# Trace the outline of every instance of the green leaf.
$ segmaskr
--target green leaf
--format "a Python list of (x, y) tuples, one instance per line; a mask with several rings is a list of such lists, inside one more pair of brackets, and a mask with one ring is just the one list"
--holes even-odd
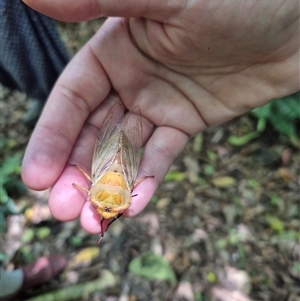
[(256, 189), (261, 185), (254, 179), (249, 179), (248, 181), (248, 185), (252, 188)]
[(28, 244), (29, 245), (25, 245), (22, 247), (20, 249), (21, 254), (24, 256), (26, 262), (28, 263), (33, 261), (34, 259), (34, 254), (32, 250), (32, 246)]
[(269, 103), (261, 107), (255, 109), (251, 111), (256, 117), (261, 118), (269, 118), (269, 117), (271, 114), (271, 103)]
[(2, 185), (0, 185), (0, 203), (2, 204), (6, 204), (9, 198), (6, 191)]
[(6, 258), (6, 254), (4, 253), (0, 253), (0, 263), (2, 263)]
[(69, 239), (70, 243), (73, 247), (77, 247), (81, 246), (83, 242), (82, 238), (75, 236), (71, 236)]
[(206, 278), (210, 284), (212, 284), (216, 283), (217, 279), (217, 276), (212, 272), (208, 272), (206, 276)]
[(266, 218), (266, 220), (269, 225), (272, 229), (273, 230), (280, 233), (284, 231), (284, 226), (283, 222), (278, 218), (279, 217), (267, 215)]
[(5, 214), (3, 206), (1, 206), (0, 209), (0, 233), (5, 233), (7, 228), (7, 226)]
[(215, 162), (217, 160), (218, 156), (216, 153), (210, 150), (207, 150), (207, 155), (210, 161)]
[(292, 95), (286, 97), (279, 99), (278, 99), (273, 102), (274, 110), (275, 111), (279, 114), (285, 116), (287, 119), (292, 120), (293, 120), (300, 117), (300, 112), (299, 114), (300, 108), (300, 103), (298, 98), (298, 100)]
[(208, 164), (206, 165), (204, 165), (204, 174), (208, 176), (213, 175), (215, 172), (215, 170), (213, 166)]
[(216, 187), (223, 188), (230, 187), (236, 185), (236, 179), (232, 177), (226, 176), (222, 176), (224, 177), (219, 177), (212, 179), (212, 184)]
[(300, 262), (295, 262), (292, 267), (292, 268), (296, 273), (300, 274)]
[(9, 139), (4, 137), (0, 137), (0, 149), (2, 150), (7, 144)]
[(233, 135), (229, 137), (228, 141), (231, 145), (238, 146), (242, 146), (246, 144), (252, 140), (258, 137), (259, 135), (259, 133), (257, 132), (252, 132), (245, 135), (238, 137), (240, 136), (237, 136)]
[(12, 174), (20, 174), (21, 170), (21, 162), (22, 154), (20, 153), (15, 153), (14, 155), (6, 159), (0, 169), (0, 173), (2, 177), (6, 177)]
[(278, 237), (281, 239), (292, 241), (296, 241), (297, 242), (300, 238), (300, 232), (298, 231), (286, 231), (284, 232), (279, 234)]
[(193, 151), (195, 153), (199, 153), (201, 151), (203, 144), (203, 135), (202, 133), (198, 133), (195, 137), (192, 145)]
[(36, 233), (37, 237), (40, 239), (44, 239), (48, 237), (50, 235), (51, 231), (49, 227), (42, 227), (38, 229)]
[(272, 194), (271, 196), (271, 200), (270, 200), (272, 205), (275, 206), (279, 206), (280, 202), (281, 202), (281, 198), (276, 194)]
[(8, 200), (6, 204), (6, 209), (9, 215), (10, 214), (19, 214), (20, 210), (19, 209), (16, 205), (13, 199), (9, 198), (8, 199)]
[(30, 243), (34, 237), (35, 233), (35, 231), (31, 228), (29, 228), (25, 230), (22, 237), (22, 242), (25, 244)]
[(164, 257), (156, 255), (152, 253), (146, 253), (132, 260), (129, 265), (129, 271), (134, 274), (140, 276), (146, 277), (146, 278), (170, 282), (172, 285), (176, 284), (176, 277), (174, 272), (170, 264), (166, 261)]
[(157, 195), (153, 195), (150, 201), (151, 203), (156, 204), (158, 201), (158, 196)]
[(257, 128), (256, 126), (256, 128), (258, 132), (263, 132), (265, 130), (267, 122), (267, 119), (263, 117), (262, 117), (258, 118)]
[(262, 107), (254, 109), (251, 113), (258, 118), (257, 130), (262, 132), (265, 128), (268, 121), (271, 126), (280, 133), (289, 137), (293, 144), (297, 145), (297, 134), (296, 127), (295, 123), (300, 120), (300, 92), (278, 99), (274, 100), (266, 105)]
[(186, 178), (186, 174), (183, 172), (175, 171), (171, 171), (169, 172), (168, 172), (164, 179), (164, 181), (179, 181), (177, 182), (184, 180)]
[(219, 239), (216, 244), (217, 244), (217, 247), (221, 249), (225, 249), (226, 248), (228, 244), (226, 239)]

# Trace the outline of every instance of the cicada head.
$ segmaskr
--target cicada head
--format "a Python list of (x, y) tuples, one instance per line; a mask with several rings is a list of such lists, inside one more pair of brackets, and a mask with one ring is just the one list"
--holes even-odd
[(128, 208), (131, 204), (132, 197), (130, 191), (127, 190), (118, 186), (113, 186), (106, 184), (102, 184), (98, 183), (93, 185), (90, 191), (90, 199), (93, 205), (97, 212), (102, 218), (107, 219), (116, 217), (117, 215), (121, 213)]

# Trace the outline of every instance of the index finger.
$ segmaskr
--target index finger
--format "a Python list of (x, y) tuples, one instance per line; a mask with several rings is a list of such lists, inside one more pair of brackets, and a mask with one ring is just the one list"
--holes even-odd
[(167, 2), (159, 0), (129, 0), (125, 1), (113, 0), (106, 1), (100, 0), (91, 0), (87, 1), (77, 0), (21, 0), (27, 5), (35, 10), (55, 19), (68, 22), (73, 22), (84, 21), (106, 16), (116, 16), (129, 18), (136, 17), (138, 18), (143, 17), (149, 18), (155, 20), (164, 20), (171, 16), (175, 15), (186, 7), (186, 1), (169, 1)]
[(87, 43), (73, 59), (61, 75), (52, 91), (39, 121), (33, 133), (29, 143), (23, 160), (22, 173), (22, 177), (25, 184), (29, 187), (36, 190), (42, 190), (52, 186), (59, 176), (65, 166), (75, 142), (87, 118), (106, 97), (110, 91), (111, 85), (107, 75), (97, 57), (92, 51), (92, 47)]

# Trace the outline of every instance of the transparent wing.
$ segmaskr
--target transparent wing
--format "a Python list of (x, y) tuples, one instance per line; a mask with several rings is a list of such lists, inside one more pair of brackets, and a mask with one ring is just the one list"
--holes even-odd
[(121, 127), (122, 121), (124, 117), (124, 106), (118, 102), (111, 108), (106, 117), (104, 121), (100, 131), (95, 145), (92, 166), (92, 178), (93, 184), (104, 173), (111, 164), (120, 146), (120, 141)]
[(122, 143), (121, 154), (122, 165), (125, 177), (130, 188), (133, 188), (134, 184), (136, 180), (137, 173), (140, 160), (142, 143), (142, 120), (139, 109), (138, 107), (134, 107), (130, 112), (126, 114), (122, 122), (121, 126), (122, 134), (121, 138)]

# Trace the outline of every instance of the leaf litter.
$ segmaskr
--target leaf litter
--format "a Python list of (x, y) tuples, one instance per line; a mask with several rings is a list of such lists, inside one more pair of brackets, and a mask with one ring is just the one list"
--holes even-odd
[[(114, 224), (101, 243), (99, 251), (95, 251), (97, 238), (83, 231), (78, 221), (62, 223), (51, 218), (46, 204), (47, 194), (35, 195), (28, 193), (13, 200), (21, 209), (26, 203), (27, 209), (19, 214), (17, 219), (9, 218), (8, 233), (17, 229), (17, 239), (2, 235), (2, 253), (7, 258), (1, 262), (7, 267), (13, 268), (33, 260), (40, 256), (59, 253), (69, 258), (68, 267), (59, 277), (39, 288), (24, 293), (18, 300), (45, 300), (45, 296), (59, 296), (60, 300), (196, 300), (242, 301), (259, 300), (280, 300), (299, 301), (300, 260), (299, 183), (300, 158), (298, 149), (269, 129), (267, 135), (259, 135), (238, 143), (232, 143), (243, 131), (244, 123), (255, 129), (255, 120), (248, 114), (223, 126), (208, 130), (194, 137), (174, 165), (147, 208), (136, 218), (124, 219)], [(1, 102), (4, 114), (4, 123), (2, 136), (10, 141), (8, 153), (12, 155), (18, 151), (23, 151), (31, 133), (20, 122), (26, 107), (26, 98), (22, 93), (8, 91)], [(75, 53), (103, 21), (96, 20), (77, 24), (60, 24), (59, 28), (71, 52)], [(26, 239), (21, 238), (26, 233)]]

